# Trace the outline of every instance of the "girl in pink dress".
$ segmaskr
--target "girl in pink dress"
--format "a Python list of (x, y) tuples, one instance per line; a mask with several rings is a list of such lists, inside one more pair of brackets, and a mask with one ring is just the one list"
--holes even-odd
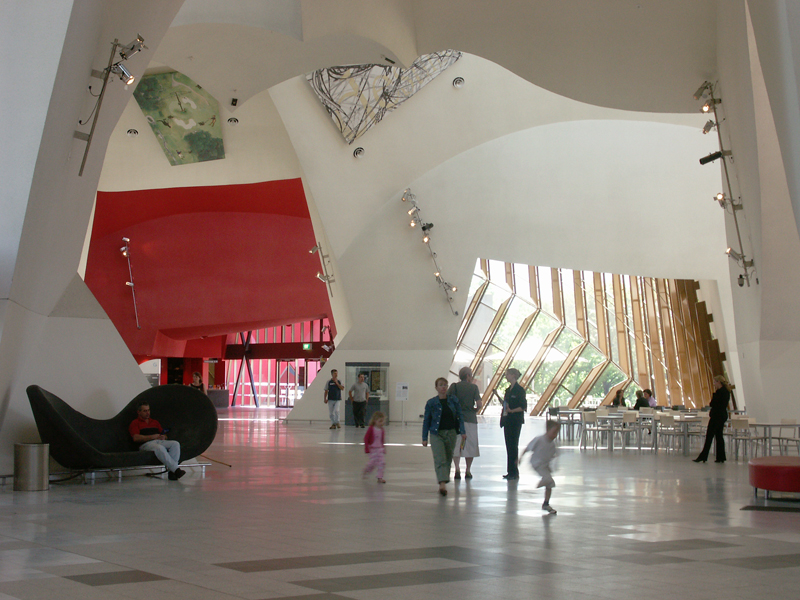
[(369, 460), (363, 472), (362, 477), (366, 478), (371, 471), (376, 470), (377, 483), (386, 483), (383, 476), (385, 465), (385, 433), (384, 428), (385, 420), (385, 416), (381, 411), (376, 411), (371, 418), (364, 438), (365, 448), (365, 452), (370, 455)]

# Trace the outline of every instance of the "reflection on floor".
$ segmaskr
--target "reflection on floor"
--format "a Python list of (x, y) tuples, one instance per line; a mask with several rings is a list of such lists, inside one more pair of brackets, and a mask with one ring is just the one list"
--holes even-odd
[[(519, 598), (568, 599), (739, 599), (759, 597), (796, 597), (800, 572), (800, 515), (795, 512), (741, 510), (748, 505), (765, 505), (748, 487), (746, 461), (696, 465), (681, 453), (561, 449), (552, 502), (559, 514), (545, 517), (535, 474), (524, 464), (520, 482), (504, 483), (505, 453), (501, 431), (495, 420), (480, 425), (481, 456), (474, 461), (474, 479), (450, 483), (447, 498), (438, 496), (430, 450), (420, 446), (420, 426), (388, 426), (386, 485), (362, 479), (364, 429), (329, 430), (326, 423), (283, 424), (280, 411), (234, 409), (221, 413), (220, 433), (206, 456), (234, 466), (213, 465), (204, 477), (192, 472), (178, 482), (142, 477), (53, 485), (49, 492), (12, 492), (10, 484), (0, 488), (0, 599), (261, 599), (291, 597), (297, 599)], [(542, 420), (529, 420), (522, 432), (523, 443), (543, 430)], [(770, 506), (799, 506), (772, 500)]]

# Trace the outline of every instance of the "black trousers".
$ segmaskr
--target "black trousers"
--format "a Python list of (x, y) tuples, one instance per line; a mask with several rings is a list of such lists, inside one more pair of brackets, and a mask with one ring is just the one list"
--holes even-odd
[(515, 420), (510, 420), (507, 418), (503, 429), (507, 454), (507, 472), (509, 477), (519, 477), (519, 472), (517, 463), (519, 452), (519, 440), (522, 426), (522, 422)]
[(352, 402), (354, 422), (356, 426), (365, 426), (365, 418), (367, 402)]
[(701, 460), (707, 460), (711, 448), (712, 440), (716, 439), (716, 461), (725, 461), (726, 457), (723, 433), (725, 423), (727, 419), (715, 419), (711, 418), (709, 422), (705, 442), (703, 449), (698, 457)]

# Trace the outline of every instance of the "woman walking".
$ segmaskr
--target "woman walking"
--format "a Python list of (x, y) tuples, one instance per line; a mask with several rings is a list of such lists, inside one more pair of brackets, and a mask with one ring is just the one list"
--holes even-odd
[(710, 402), (710, 411), (706, 439), (703, 449), (694, 462), (706, 462), (708, 457), (711, 445), (713, 439), (716, 439), (716, 463), (724, 463), (726, 460), (723, 432), (724, 426), (728, 418), (728, 413), (727, 409), (730, 398), (730, 385), (722, 375), (716, 375), (713, 381), (715, 389)]
[(459, 403), (455, 397), (447, 395), (448, 384), (447, 379), (440, 377), (434, 382), (438, 394), (426, 403), (424, 415), (422, 437), (422, 445), (427, 447), (429, 434), (430, 434), (434, 465), (439, 486), (439, 493), (443, 496), (447, 495), (446, 484), (449, 480), (450, 468), (458, 431), (461, 435), (462, 439), (466, 441), (466, 433)]
[(471, 468), (474, 458), (480, 456), (478, 441), (477, 412), (481, 407), (481, 399), (478, 387), (473, 382), (471, 369), (466, 366), (460, 369), (459, 376), (460, 381), (452, 384), (448, 390), (448, 394), (456, 397), (460, 404), (467, 436), (465, 443), (456, 445), (453, 458), (455, 469), (454, 479), (461, 479), (460, 462), (461, 457), (465, 458), (466, 466), (465, 479), (472, 479)]

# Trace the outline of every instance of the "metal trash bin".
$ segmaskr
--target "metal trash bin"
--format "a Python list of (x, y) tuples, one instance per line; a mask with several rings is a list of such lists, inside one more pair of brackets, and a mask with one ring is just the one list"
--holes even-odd
[(49, 444), (32, 444), (16, 443), (14, 450), (14, 491), (45, 491), (49, 489)]

